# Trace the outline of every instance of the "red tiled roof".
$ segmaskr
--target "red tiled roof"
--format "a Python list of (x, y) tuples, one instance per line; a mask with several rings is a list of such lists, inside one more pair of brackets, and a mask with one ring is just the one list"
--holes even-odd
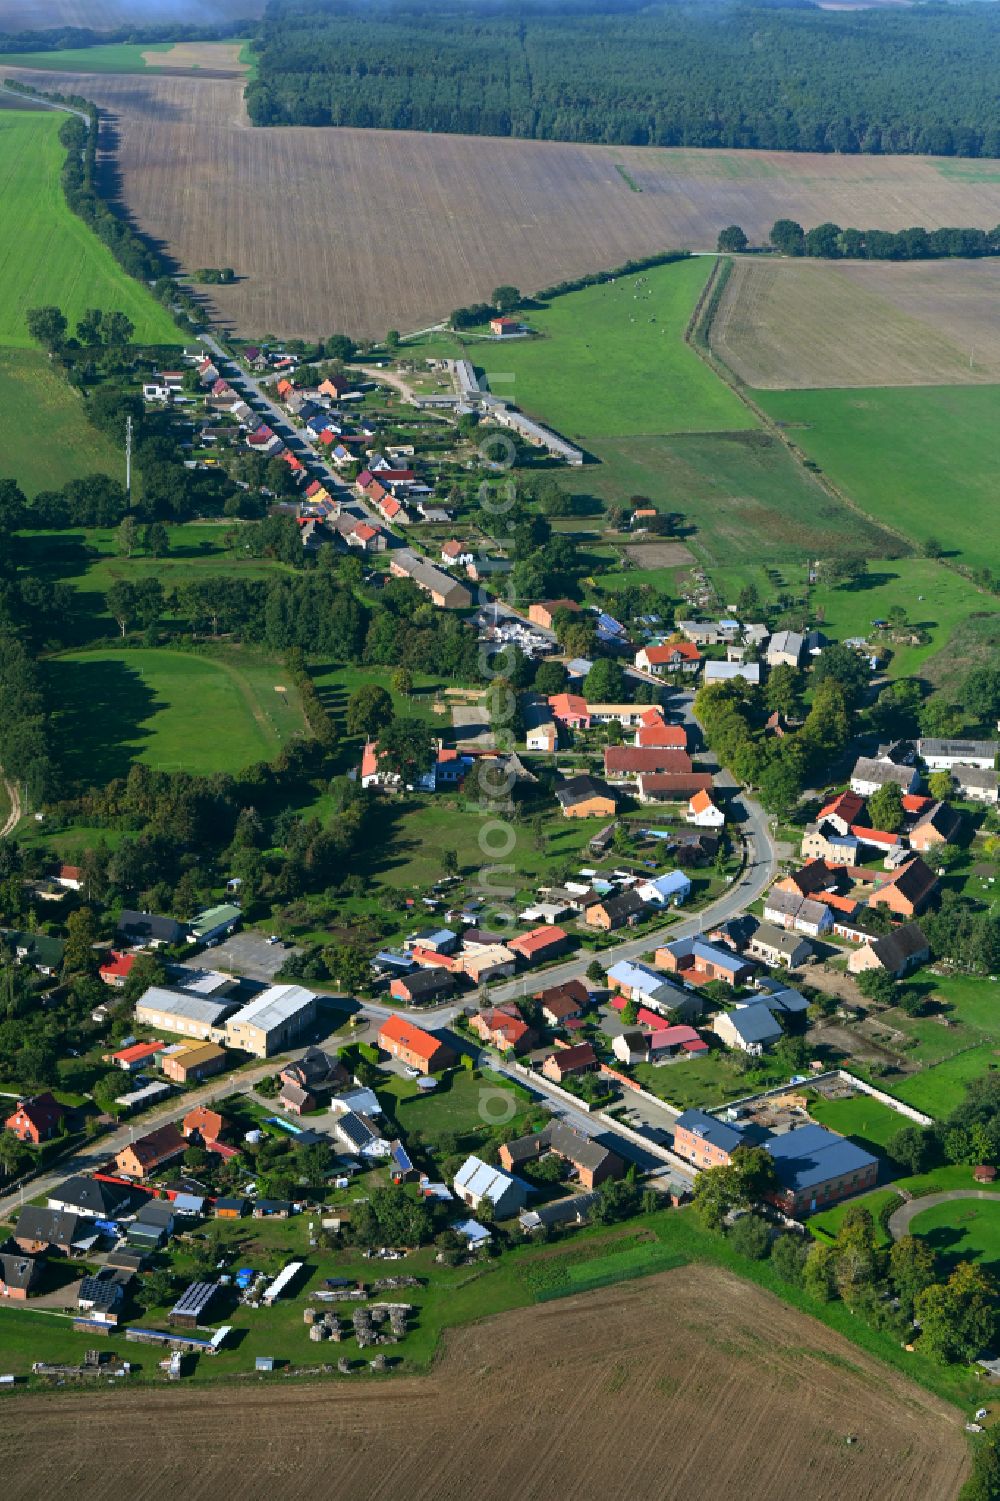
[(636, 734), (637, 746), (645, 748), (665, 748), (669, 747), (685, 749), (687, 744), (687, 735), (683, 725), (666, 725), (661, 719), (648, 724), (641, 724)]
[(851, 825), (851, 833), (863, 842), (891, 848), (899, 845), (901, 841), (901, 835), (873, 829), (858, 825)]
[(137, 954), (111, 951), (108, 961), (100, 966), (99, 972), (102, 977), (109, 978), (127, 978), (138, 958)]
[(135, 1044), (112, 1054), (113, 1060), (119, 1064), (139, 1062), (152, 1057), (165, 1049), (166, 1045), (162, 1040), (152, 1042)]
[(701, 659), (701, 654), (698, 648), (694, 643), (683, 640), (678, 640), (660, 645), (646, 648), (645, 653), (648, 661), (652, 664), (666, 664), (678, 658), (694, 661)]
[(837, 815), (849, 824), (853, 823), (861, 813), (865, 805), (864, 799), (859, 795), (849, 790), (840, 794), (820, 810), (819, 817), (820, 822), (827, 817)]
[(567, 936), (564, 930), (556, 926), (540, 926), (510, 941), (507, 947), (523, 957), (531, 957), (550, 947), (558, 945), (565, 941)]
[(382, 1037), (397, 1044), (427, 1061), (431, 1061), (435, 1056), (442, 1045), (438, 1039), (395, 1013), (383, 1022), (378, 1035), (381, 1044)]
[(568, 693), (560, 693), (549, 697), (548, 702), (554, 717), (558, 719), (575, 718), (589, 718), (589, 713), (586, 701), (582, 696)]
[(608, 746), (604, 752), (605, 773), (620, 772), (635, 773), (644, 772), (686, 774), (692, 771), (692, 762), (686, 751), (671, 747)]

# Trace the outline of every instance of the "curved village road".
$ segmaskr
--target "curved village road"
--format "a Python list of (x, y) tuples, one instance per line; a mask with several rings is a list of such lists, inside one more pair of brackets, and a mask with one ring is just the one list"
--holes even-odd
[(888, 1229), (894, 1240), (898, 1240), (907, 1233), (913, 1220), (924, 1211), (945, 1203), (966, 1199), (987, 1200), (1000, 1204), (1000, 1195), (995, 1192), (973, 1189), (954, 1189), (922, 1196), (908, 1200), (892, 1213), (888, 1221)]
[(5, 787), (10, 805), (10, 810), (6, 819), (0, 829), (0, 838), (5, 838), (13, 833), (21, 819), (23, 813), (19, 789), (16, 783), (8, 780), (0, 770), (0, 779)]

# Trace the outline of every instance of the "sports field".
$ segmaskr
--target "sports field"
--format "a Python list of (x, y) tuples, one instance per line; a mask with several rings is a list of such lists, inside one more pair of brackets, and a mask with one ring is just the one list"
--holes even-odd
[(218, 771), (236, 772), (257, 761), (272, 759), (289, 739), (304, 729), (298, 696), (280, 667), (235, 649), (204, 656), (162, 648), (66, 653), (46, 663), (50, 702), (61, 706), (54, 716), (57, 760), (69, 785), (86, 788), (126, 774), (135, 759), (161, 770), (207, 774)]
[(484, 369), (491, 392), (544, 419), (569, 437), (585, 442), (606, 437), (754, 429), (758, 425), (748, 410), (684, 342), (683, 335), (714, 262), (705, 257), (659, 267), (556, 298), (544, 309), (526, 314), (526, 322), (543, 337), (470, 347), (469, 356)]
[[(0, 476), (14, 476), (29, 498), (41, 490), (61, 488), (68, 480), (97, 472), (123, 477), (124, 460), (109, 440), (86, 420), (82, 398), (50, 364), (46, 356), (37, 350), (0, 349)], [(58, 434), (58, 442), (51, 441), (53, 433)]]
[(57, 303), (72, 323), (90, 306), (125, 312), (134, 323), (138, 341), (178, 343), (181, 337), (171, 318), (138, 283), (126, 275), (82, 221), (70, 212), (63, 197), (60, 174), (65, 153), (57, 138), (63, 117), (51, 112), (7, 110), (0, 112), (0, 274), (0, 345), (33, 349), (24, 321), (28, 308)]
[(785, 428), (790, 438), (868, 514), (894, 528), (917, 544), (934, 535), (969, 566), (997, 568), (997, 475), (1000, 470), (1000, 386), (790, 391), (762, 391), (755, 394), (762, 407)]

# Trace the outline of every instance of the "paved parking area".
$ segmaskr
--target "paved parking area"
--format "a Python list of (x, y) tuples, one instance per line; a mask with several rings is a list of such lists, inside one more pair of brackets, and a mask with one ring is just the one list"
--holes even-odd
[(297, 951), (283, 944), (268, 945), (264, 934), (248, 931), (236, 933), (215, 947), (206, 949), (198, 958), (197, 967), (225, 970), (260, 981), (270, 982), (290, 954)]

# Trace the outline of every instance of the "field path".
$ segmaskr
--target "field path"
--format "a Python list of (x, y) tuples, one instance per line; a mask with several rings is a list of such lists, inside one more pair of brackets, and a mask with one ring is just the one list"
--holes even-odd
[(953, 1189), (923, 1196), (907, 1201), (892, 1213), (888, 1221), (888, 1228), (893, 1238), (897, 1240), (909, 1232), (909, 1226), (916, 1217), (927, 1210), (949, 1202), (968, 1199), (985, 1200), (1000, 1204), (1000, 1198), (995, 1192), (973, 1189)]
[(5, 838), (12, 834), (22, 817), (22, 807), (19, 790), (16, 784), (5, 777), (0, 770), (0, 779), (5, 787), (10, 806), (10, 810), (0, 829), (0, 838)]

